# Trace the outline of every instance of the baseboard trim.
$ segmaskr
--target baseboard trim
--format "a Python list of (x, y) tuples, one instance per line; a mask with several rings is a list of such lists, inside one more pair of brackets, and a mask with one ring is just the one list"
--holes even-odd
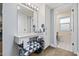
[(52, 44), (49, 45), (52, 47), (56, 47), (54, 48), (58, 47)]
[(74, 53), (78, 55), (76, 56), (79, 56), (79, 52), (75, 52)]

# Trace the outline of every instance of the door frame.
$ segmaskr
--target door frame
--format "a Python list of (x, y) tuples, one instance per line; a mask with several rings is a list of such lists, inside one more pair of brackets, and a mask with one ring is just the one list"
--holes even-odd
[[(77, 3), (73, 3), (73, 5), (72, 9), (74, 9), (74, 13), (73, 17), (74, 15), (73, 24), (74, 22), (73, 26), (74, 26), (72, 32), (73, 30), (72, 37), (72, 42), (74, 42), (74, 46), (72, 52), (76, 53), (77, 51), (77, 41), (78, 37), (77, 30), (77, 20), (78, 22), (77, 17), (78, 19), (77, 15), (78, 11), (77, 9), (78, 7)], [(53, 17), (54, 15), (53, 20), (52, 17), (51, 15), (51, 20), (52, 20), (54, 21), (51, 23), (55, 23), (53, 25), (53, 32), (52, 32), (54, 36), (53, 35), (54, 38), (50, 40), (55, 42), (51, 43), (52, 48), (53, 47), (57, 47), (56, 32), (56, 25), (55, 27), (56, 23), (55, 17), (56, 19), (55, 15), (55, 11), (54, 13), (55, 10), (53, 10)], [(76, 21), (74, 21), (74, 20), (75, 20)], [(52, 30), (52, 29), (51, 28), (51, 30)]]

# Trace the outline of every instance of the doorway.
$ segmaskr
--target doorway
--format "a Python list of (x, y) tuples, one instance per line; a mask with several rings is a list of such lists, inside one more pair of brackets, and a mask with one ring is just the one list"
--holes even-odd
[(72, 14), (71, 10), (73, 5), (71, 4), (67, 5), (69, 4), (66, 5), (65, 3), (65, 5), (58, 7), (55, 9), (54, 10), (55, 16), (54, 14), (55, 18), (55, 24), (56, 28), (55, 26), (56, 31), (55, 29), (56, 37), (56, 46), (57, 48), (61, 48), (65, 50), (72, 51), (72, 39), (73, 41), (72, 36), (73, 35), (72, 32), (73, 28), (72, 30), (73, 26), (72, 28), (73, 22), (72, 24), (73, 18), (72, 20), (71, 15), (72, 17), (71, 12)]

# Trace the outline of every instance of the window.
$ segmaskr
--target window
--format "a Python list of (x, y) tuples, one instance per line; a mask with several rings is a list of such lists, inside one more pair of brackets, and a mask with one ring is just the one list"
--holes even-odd
[(63, 17), (65, 18), (60, 18), (60, 31), (70, 31), (70, 17)]

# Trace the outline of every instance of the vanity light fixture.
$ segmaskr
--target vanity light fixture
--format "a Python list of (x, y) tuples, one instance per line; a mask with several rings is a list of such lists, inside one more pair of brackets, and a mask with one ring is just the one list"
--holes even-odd
[(33, 7), (35, 6), (31, 5), (32, 8), (35, 8)]
[(29, 6), (32, 4), (28, 3)]
[(29, 6), (29, 4), (27, 3), (24, 5)]
[(24, 5), (36, 11), (40, 10), (38, 8), (38, 7), (30, 3), (23, 3)]

